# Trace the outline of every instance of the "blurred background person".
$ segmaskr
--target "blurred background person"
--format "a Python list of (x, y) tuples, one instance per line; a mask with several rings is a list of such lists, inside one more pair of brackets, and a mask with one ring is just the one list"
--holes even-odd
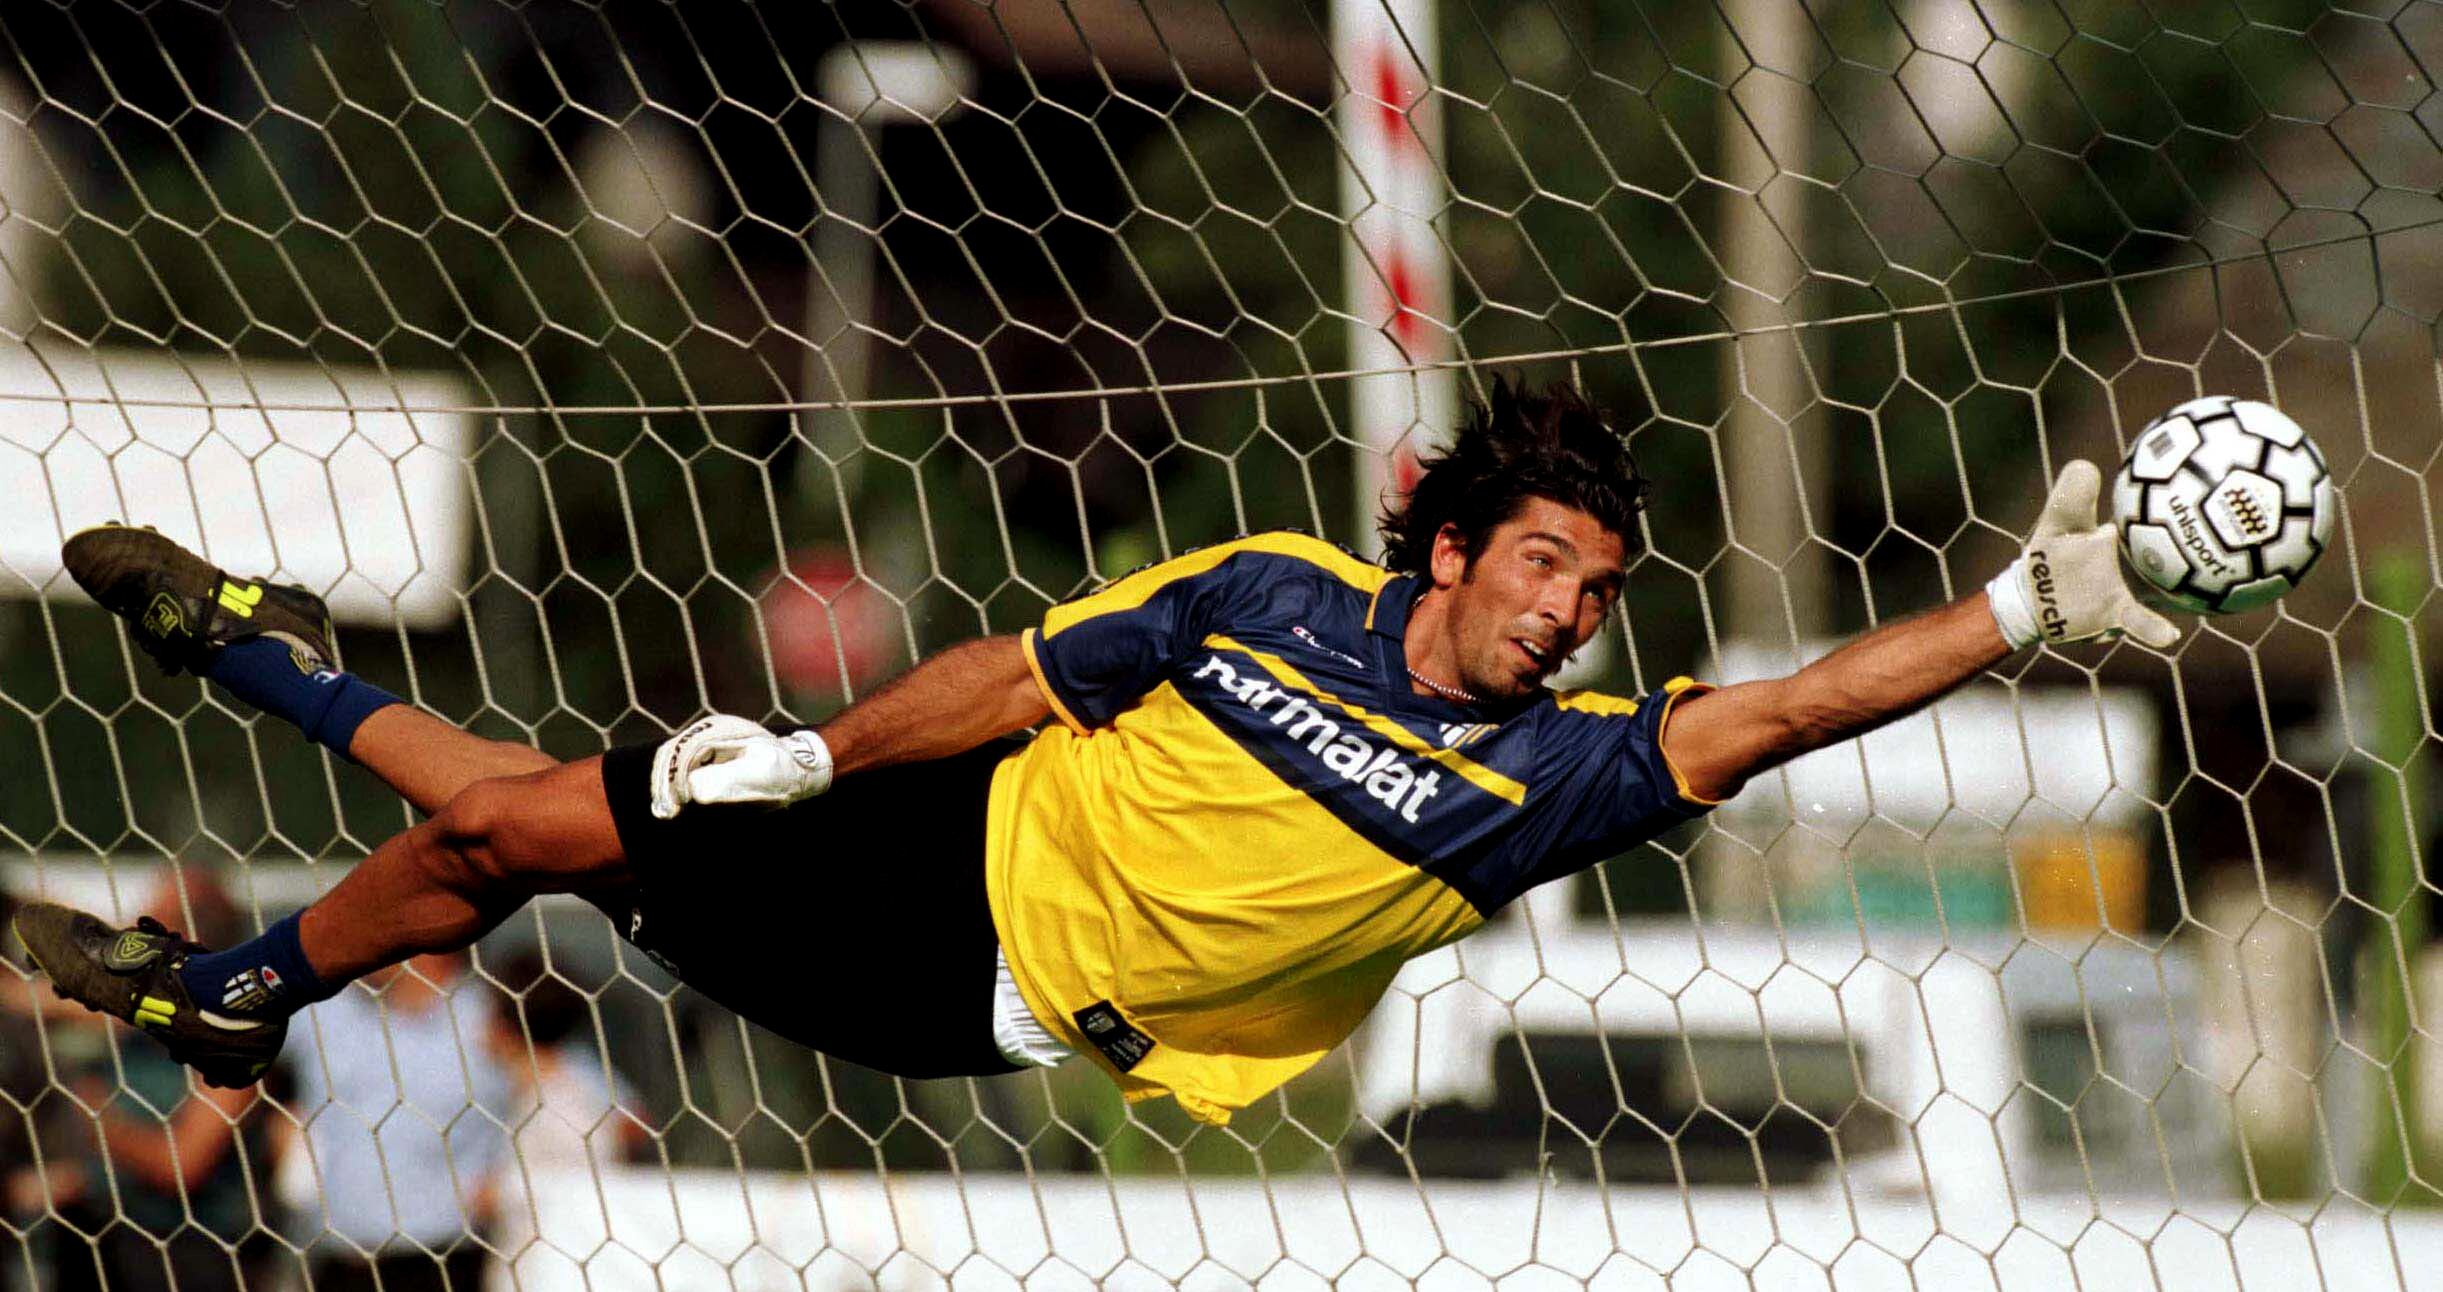
[(306, 1247), (306, 1272), (313, 1291), (470, 1292), (479, 1287), (508, 1151), (509, 1075), (487, 1044), (489, 991), (465, 979), (463, 954), (422, 956), (369, 977), (301, 1015), (285, 1052), (298, 1084), (294, 1112), (306, 1149), (284, 1176), (282, 1193), (299, 1200), (299, 1239)]
[(486, 1041), (512, 1084), (511, 1161), (501, 1193), (500, 1261), (493, 1266), (486, 1285), (495, 1292), (549, 1286), (653, 1284), (653, 1269), (626, 1247), (608, 1246), (615, 1193), (602, 1182), (620, 1163), (636, 1161), (650, 1152), (651, 1137), (632, 1088), (602, 1058), (598, 1031), (588, 997), (530, 950), (514, 956), (498, 973), (505, 995), (496, 998)]
[(29, 977), (17, 940), (6, 932), (16, 902), (4, 884), (0, 884), (0, 1224), (0, 1288), (10, 1292), (48, 1292), (57, 1286), (56, 1269), (72, 1242), (87, 1285), (94, 1281), (83, 1238), (67, 1233), (50, 1215), (55, 1203), (73, 1206), (84, 1190), (81, 1144), (91, 1136), (89, 1120), (74, 1113), (63, 1092), (54, 1089), (44, 1032), (45, 1002), (54, 998)]
[[(11, 933), (0, 934), (0, 1060), (0, 1219), (8, 1228), (0, 1239), (0, 1288), (12, 1292), (68, 1292), (100, 1286), (101, 1277), (91, 1237), (108, 1221), (107, 1213), (93, 1206), (88, 1168), (95, 1127), (89, 1104), (79, 1104), (55, 1077), (88, 1065), (90, 1052), (103, 1051), (109, 1042), (91, 1015), (58, 999), (31, 976), (21, 945)], [(13, 894), (0, 885), (0, 931), (16, 905)]]

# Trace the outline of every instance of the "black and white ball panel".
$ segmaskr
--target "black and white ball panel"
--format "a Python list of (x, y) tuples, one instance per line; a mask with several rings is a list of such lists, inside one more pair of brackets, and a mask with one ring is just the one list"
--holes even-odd
[[(2213, 397), (2228, 408), (2246, 430), (2284, 448), (2295, 448), (2307, 444), (2304, 430), (2297, 423), (2271, 406), (2259, 402), (2231, 400), (2223, 397)], [(2198, 404), (2207, 401), (2191, 401)]]
[(2175, 412), (2160, 418), (2141, 434), (2123, 469), (2123, 475), (2141, 482), (2156, 483), (2170, 480), (2201, 446), (2202, 434), (2197, 424), (2188, 417)]
[(2315, 490), (2320, 483), (2329, 486), (2329, 478), (2319, 453), (2310, 445), (2304, 443), (2293, 447), (2270, 446), (2261, 467), (2264, 474), (2282, 484), (2285, 507), (2312, 507), (2315, 502)]

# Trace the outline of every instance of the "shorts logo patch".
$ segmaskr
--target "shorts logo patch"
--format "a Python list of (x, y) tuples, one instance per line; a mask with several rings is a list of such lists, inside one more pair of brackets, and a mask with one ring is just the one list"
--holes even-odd
[(654, 964), (673, 977), (684, 978), (680, 968), (669, 956), (649, 945), (644, 941), (645, 909), (639, 904), (631, 906), (626, 932), (626, 940), (643, 952)]
[(1079, 1029), (1115, 1068), (1123, 1072), (1131, 1070), (1149, 1054), (1156, 1044), (1152, 1038), (1129, 1023), (1107, 999), (1077, 1010), (1072, 1017)]

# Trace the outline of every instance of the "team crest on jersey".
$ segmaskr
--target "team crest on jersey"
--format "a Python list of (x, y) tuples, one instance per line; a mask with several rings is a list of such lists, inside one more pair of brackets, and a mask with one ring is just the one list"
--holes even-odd
[(1498, 730), (1498, 724), (1483, 723), (1451, 724), (1439, 724), (1440, 743), (1443, 748), (1457, 749), (1469, 746)]

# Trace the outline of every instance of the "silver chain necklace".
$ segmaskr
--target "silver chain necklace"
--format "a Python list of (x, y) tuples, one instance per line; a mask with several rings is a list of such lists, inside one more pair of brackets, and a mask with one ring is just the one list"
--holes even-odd
[(1479, 703), (1478, 699), (1469, 692), (1461, 688), (1446, 686), (1426, 677), (1410, 666), (1406, 671), (1411, 679), (1444, 698), (1463, 704), (1474, 705)]

